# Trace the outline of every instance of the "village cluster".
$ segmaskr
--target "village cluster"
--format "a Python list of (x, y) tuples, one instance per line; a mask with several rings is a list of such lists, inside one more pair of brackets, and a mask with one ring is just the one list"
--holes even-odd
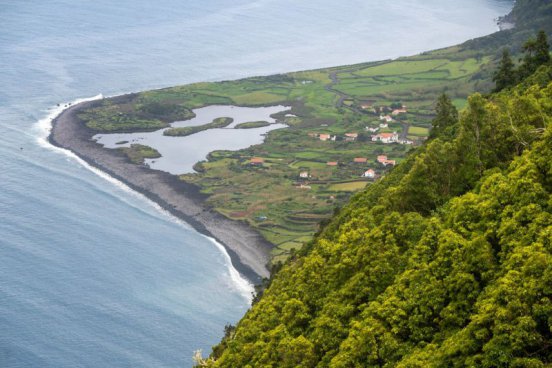
[[(312, 174), (308, 171), (301, 171), (298, 176), (301, 182), (297, 186), (301, 189), (312, 189), (306, 182), (307, 180), (312, 179)], [(384, 168), (388, 166), (395, 166), (397, 161), (391, 160), (385, 155), (378, 155), (375, 160), (377, 164)], [(368, 179), (375, 179), (379, 176), (375, 169), (370, 168), (365, 170), (360, 177)], [(249, 160), (249, 164), (252, 166), (262, 167), (265, 163), (264, 159), (260, 157), (254, 157)], [(362, 157), (357, 157), (352, 160), (352, 164), (368, 164), (368, 158)], [(327, 166), (333, 167), (337, 167), (341, 165), (341, 163), (337, 161), (331, 161), (326, 163)]]
[[(393, 117), (407, 113), (407, 107), (403, 105), (399, 108), (391, 109), (385, 106), (377, 107), (367, 107), (370, 105), (362, 105), (362, 109), (366, 109), (370, 108), (373, 113), (380, 113), (379, 118), (381, 122), (378, 127), (365, 127), (365, 130), (371, 134), (371, 142), (380, 142), (384, 144), (390, 144), (395, 143), (407, 145), (411, 145), (414, 143), (412, 140), (402, 139), (396, 131), (390, 132), (380, 132), (380, 130), (389, 128), (389, 124), (397, 121)], [(356, 141), (359, 135), (355, 132), (346, 133), (341, 137), (334, 135), (323, 133), (314, 133), (312, 132), (307, 134), (311, 137), (316, 138), (322, 141), (331, 141), (342, 140), (348, 142)], [(384, 114), (389, 111), (392, 111), (388, 114)]]
[[(361, 105), (362, 110), (367, 110), (379, 116), (379, 122), (369, 127), (365, 127), (365, 131), (370, 133), (370, 138), (363, 141), (378, 142), (382, 144), (394, 144), (411, 145), (415, 142), (402, 138), (398, 132), (394, 131), (390, 132), (389, 124), (398, 123), (395, 119), (399, 115), (408, 113), (407, 107), (401, 104), (396, 104), (390, 107), (386, 106), (374, 107), (370, 105)], [(352, 165), (368, 165), (361, 172), (359, 176), (364, 179), (372, 180), (376, 179), (381, 175), (378, 171), (378, 165), (382, 170), (389, 166), (395, 166), (396, 161), (389, 159), (386, 155), (380, 154), (375, 157), (374, 163), (377, 166), (369, 165), (369, 159), (365, 157), (355, 157), (350, 163)], [(337, 141), (354, 142), (359, 139), (359, 133), (355, 132), (347, 132), (342, 135), (323, 133), (310, 132), (307, 136), (324, 141)], [(300, 171), (298, 177), (297, 188), (304, 189), (311, 189), (309, 183), (318, 180), (308, 171)], [(250, 159), (249, 164), (253, 166), (264, 166), (265, 160), (259, 157), (254, 157)], [(325, 166), (332, 167), (345, 167), (349, 165), (348, 162), (328, 161)], [(327, 127), (327, 124), (322, 124), (321, 127)]]

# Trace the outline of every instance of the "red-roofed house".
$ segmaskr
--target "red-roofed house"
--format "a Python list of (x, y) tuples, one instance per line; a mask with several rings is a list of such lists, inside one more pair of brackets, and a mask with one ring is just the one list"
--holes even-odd
[(384, 115), (380, 116), (380, 120), (386, 121), (387, 123), (392, 122), (395, 120), (389, 115), (382, 116)]
[(358, 133), (346, 133), (345, 136), (345, 141), (355, 141), (358, 137)]
[(338, 162), (327, 162), (327, 166), (338, 166)]
[(377, 156), (377, 162), (378, 162), (385, 166), (390, 165), (394, 166), (396, 163), (396, 161), (394, 160), (389, 160), (386, 155), (381, 155)]
[(264, 159), (262, 158), (255, 157), (251, 159), (250, 162), (251, 165), (263, 165), (264, 161)]
[(363, 158), (357, 157), (358, 158), (354, 158), (353, 161), (355, 163), (365, 163), (367, 162), (367, 158)]
[(408, 113), (407, 112), (406, 106), (401, 107), (403, 108), (393, 110), (392, 113), (393, 117), (394, 116), (404, 113)]
[(379, 141), (385, 144), (394, 143), (398, 142), (399, 138), (399, 135), (395, 132), (391, 133), (381, 133), (376, 135), (372, 135), (372, 141), (375, 142)]

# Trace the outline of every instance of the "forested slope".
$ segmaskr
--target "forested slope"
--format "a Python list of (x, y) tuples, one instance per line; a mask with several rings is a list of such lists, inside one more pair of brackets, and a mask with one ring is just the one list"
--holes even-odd
[[(431, 139), (386, 176), (352, 199), (321, 231), (314, 240), (289, 259), (236, 327), (228, 326), (224, 340), (214, 348), (209, 360), (198, 359), (198, 365), (222, 367), (552, 367), (552, 67), (549, 54), (542, 52), (546, 37), (545, 32), (519, 47), (526, 52), (520, 66), (510, 70), (514, 75), (506, 85), (517, 84), (491, 95), (472, 95), (460, 117), (444, 95), (439, 101)], [(550, 9), (550, 1), (537, 2), (526, 0), (517, 2), (516, 21), (524, 23), (528, 14), (542, 24)]]
[(386, 177), (352, 199), (315, 240), (292, 259), (275, 276), (262, 297), (213, 352), (213, 359), (202, 364), (224, 367), (424, 367), (432, 366), (541, 367), (552, 364), (552, 112), (552, 68), (544, 65), (531, 77), (513, 89), (487, 97), (476, 94), (470, 98), (468, 108), (435, 138)]

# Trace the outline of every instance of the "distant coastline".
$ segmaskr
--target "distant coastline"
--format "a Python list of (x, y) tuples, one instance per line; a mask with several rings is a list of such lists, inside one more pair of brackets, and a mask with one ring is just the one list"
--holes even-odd
[[(51, 144), (71, 151), (92, 166), (119, 180), (156, 203), (169, 212), (192, 226), (195, 230), (220, 242), (226, 249), (230, 256), (233, 265), (240, 273), (254, 284), (259, 284), (262, 279), (269, 276), (267, 265), (270, 260), (270, 252), (273, 246), (247, 224), (229, 219), (210, 209), (206, 204), (206, 196), (202, 194), (196, 186), (182, 181), (175, 175), (131, 163), (128, 158), (116, 150), (106, 149), (91, 139), (95, 132), (87, 128), (76, 114), (83, 109), (97, 105), (100, 100), (79, 103), (69, 107), (52, 121), (52, 129), (48, 139)], [(133, 98), (134, 94), (128, 94), (110, 98), (117, 101)]]

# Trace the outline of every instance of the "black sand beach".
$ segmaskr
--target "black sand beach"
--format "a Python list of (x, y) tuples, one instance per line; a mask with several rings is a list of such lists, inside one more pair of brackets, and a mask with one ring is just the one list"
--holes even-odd
[[(231, 220), (208, 208), (205, 201), (207, 197), (200, 193), (197, 187), (182, 181), (175, 175), (131, 163), (126, 156), (116, 150), (106, 149), (91, 139), (95, 132), (87, 128), (77, 116), (78, 112), (82, 109), (94, 106), (99, 101), (89, 101), (72, 106), (63, 111), (52, 123), (53, 127), (48, 140), (56, 146), (70, 150), (91, 165), (109, 174), (158, 204), (163, 208), (190, 225), (202, 234), (212, 237), (225, 246), (236, 269), (252, 282), (256, 284), (269, 275), (266, 265), (269, 260), (270, 251), (272, 247), (264, 238), (244, 223)], [(126, 99), (133, 95), (123, 95), (115, 99)]]

